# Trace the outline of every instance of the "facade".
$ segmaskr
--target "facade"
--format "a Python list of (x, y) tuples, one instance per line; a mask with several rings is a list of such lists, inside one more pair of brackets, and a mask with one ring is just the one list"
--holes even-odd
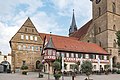
[(11, 61), (11, 55), (10, 54), (6, 55), (2, 55), (1, 51), (0, 54), (0, 72), (8, 72), (8, 70), (11, 71), (11, 66), (12, 68)]
[[(64, 60), (67, 65), (65, 71), (71, 71), (73, 70), (73, 66), (76, 62), (80, 61), (81, 62), (85, 60), (89, 60), (92, 62), (94, 70), (99, 70), (98, 60), (100, 63), (100, 67), (104, 69), (105, 69), (105, 65), (111, 64), (109, 62), (110, 57), (111, 59), (112, 58), (114, 64), (119, 61), (120, 58), (119, 53), (118, 47), (116, 43), (116, 34), (115, 36), (116, 31), (120, 30), (119, 26), (120, 24), (119, 17), (120, 19), (120, 11), (119, 7), (120, 5), (120, 1), (118, 0), (91, 0), (93, 9), (93, 18), (83, 26), (79, 29), (77, 31), (77, 27), (75, 19), (74, 12), (73, 13), (72, 22), (70, 26), (69, 33), (69, 37), (55, 35), (40, 33), (38, 32), (33, 24), (30, 19), (29, 17), (18, 31), (12, 38), (10, 41), (10, 43), (11, 49), (13, 70), (20, 69), (20, 67), (24, 64), (28, 65), (30, 71), (31, 70), (35, 70), (39, 68), (37, 66), (44, 58), (45, 62), (45, 66), (44, 71), (52, 73), (53, 70), (52, 65), (52, 64), (58, 56), (64, 55)], [(41, 52), (43, 52), (42, 55), (41, 57)], [(112, 56), (109, 57), (109, 54), (110, 55)]]
[(24, 64), (28, 65), (29, 70), (32, 70), (33, 71), (38, 69), (38, 66), (36, 66), (40, 63), (41, 59), (41, 51), (40, 51), (42, 48), (43, 41), (41, 39), (37, 30), (31, 21), (30, 18), (28, 18), (18, 31), (12, 38), (10, 41), (11, 52), (12, 58), (12, 65), (13, 65), (12, 69), (15, 71), (19, 70), (22, 65)]
[[(91, 61), (93, 66), (93, 70), (96, 70), (94, 71), (101, 69), (99, 68), (104, 69), (106, 69), (106, 65), (110, 64), (109, 63), (109, 53), (108, 53), (102, 49), (102, 48), (97, 45), (93, 43), (81, 42), (75, 39), (68, 37), (55, 35), (47, 34), (40, 33), (40, 36), (44, 37), (46, 37), (41, 39), (45, 39), (44, 50), (43, 52), (45, 65), (44, 72), (48, 73), (48, 72), (52, 74), (53, 70), (52, 65), (55, 60), (59, 57), (62, 57), (63, 54), (64, 58), (64, 63), (68, 64), (67, 65), (65, 69), (65, 71), (74, 71), (74, 65), (78, 62), (80, 62), (82, 65), (82, 62), (87, 60)], [(98, 63), (98, 62), (100, 62), (99, 66)]]
[(70, 35), (70, 37), (74, 37), (78, 38), (79, 41), (89, 42), (98, 44), (100, 46), (104, 49), (109, 53), (111, 54), (110, 58), (112, 58), (113, 64), (117, 64), (115, 63), (120, 62), (120, 55), (117, 43), (116, 34), (115, 34), (119, 29), (120, 31), (120, 4), (120, 0), (91, 0), (92, 4), (92, 11), (93, 9), (92, 15), (93, 13), (93, 18), (87, 23), (78, 30), (74, 32)]

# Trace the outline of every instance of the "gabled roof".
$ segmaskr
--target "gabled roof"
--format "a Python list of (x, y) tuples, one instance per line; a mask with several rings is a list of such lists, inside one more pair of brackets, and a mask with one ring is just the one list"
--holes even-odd
[[(78, 52), (88, 53), (101, 54), (108, 54), (106, 51), (96, 44), (93, 43), (81, 42), (75, 39), (73, 39), (69, 37), (55, 35), (51, 35), (52, 36), (52, 40), (55, 48), (57, 50), (65, 51)], [(44, 39), (45, 35), (46, 37), (49, 42), (50, 37), (50, 34), (39, 33), (42, 39)]]
[(87, 34), (88, 30), (89, 29), (92, 22), (92, 20), (91, 20), (83, 26), (78, 30), (74, 32), (74, 33), (69, 36), (71, 37), (75, 37), (79, 39), (79, 40), (85, 36)]

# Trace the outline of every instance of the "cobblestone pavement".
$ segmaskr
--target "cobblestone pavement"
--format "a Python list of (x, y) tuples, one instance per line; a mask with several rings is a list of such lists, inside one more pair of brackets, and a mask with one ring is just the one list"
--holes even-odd
[[(29, 72), (28, 75), (23, 75), (20, 73), (10, 74), (4, 73), (0, 73), (0, 80), (48, 80), (48, 75), (44, 74), (44, 78), (38, 78), (38, 73), (36, 72)], [(107, 75), (91, 75), (90, 78), (94, 80), (120, 80), (120, 74), (111, 74)], [(75, 80), (83, 80), (87, 77), (85, 76), (81, 76), (83, 75), (79, 76), (77, 76), (76, 75)], [(64, 80), (72, 80), (71, 76), (69, 77), (64, 77)], [(54, 78), (51, 74), (50, 79), (50, 80), (54, 80)], [(62, 80), (61, 78), (60, 80)]]

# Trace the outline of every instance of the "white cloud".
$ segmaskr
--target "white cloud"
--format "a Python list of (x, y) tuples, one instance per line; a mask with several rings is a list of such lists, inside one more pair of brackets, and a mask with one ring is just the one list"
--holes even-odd
[[(56, 11), (57, 9), (57, 13), (53, 14), (48, 14), (44, 11), (41, 11), (37, 9), (45, 6), (44, 5), (48, 6), (47, 5), (49, 4), (47, 4), (41, 0), (4, 0), (0, 2), (1, 7), (0, 8), (0, 51), (1, 51), (5, 54), (10, 53), (9, 41), (18, 30), (27, 18), (29, 15), (31, 19), (39, 32), (42, 32), (47, 33), (52, 32), (53, 34), (66, 35), (63, 33), (69, 31), (62, 27), (67, 27), (65, 26), (64, 26), (58, 22), (55, 21), (58, 21), (58, 16), (61, 17), (67, 17), (71, 18), (72, 10), (74, 7), (75, 11), (75, 15), (77, 19), (80, 19), (80, 17), (85, 17), (85, 19), (80, 21), (84, 21), (83, 22), (90, 18), (91, 11), (90, 8), (91, 7), (89, 3), (91, 2), (88, 0), (83, 0), (82, 2), (79, 0), (51, 0), (52, 4), (52, 8), (53, 6)], [(28, 5), (27, 9), (25, 11), (21, 9), (19, 10), (17, 10), (16, 6), (21, 5), (19, 4), (24, 4)], [(4, 11), (3, 9), (4, 7)], [(88, 5), (85, 5), (86, 4)]]
[(20, 27), (14, 26), (9, 26), (8, 28), (8, 25), (1, 22), (0, 23), (0, 51), (1, 51), (5, 54), (10, 53), (10, 51), (9, 42), (12, 37), (17, 31), (19, 28)]
[(42, 32), (47, 33), (51, 32), (55, 34), (57, 34), (61, 32), (61, 31), (65, 31), (65, 29), (61, 29), (62, 26), (61, 25), (57, 25), (59, 24), (55, 21), (57, 20), (51, 16), (48, 15), (44, 12), (39, 12), (34, 16), (32, 17), (34, 25), (35, 25), (39, 32)]

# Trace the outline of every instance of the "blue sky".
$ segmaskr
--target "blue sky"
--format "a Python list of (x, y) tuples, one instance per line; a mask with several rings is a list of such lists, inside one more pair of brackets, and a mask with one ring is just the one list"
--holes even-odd
[(1, 0), (0, 3), (1, 7), (0, 8), (0, 52), (1, 50), (3, 54), (6, 54), (11, 52), (10, 49), (9, 42), (11, 38), (18, 30), (28, 17), (30, 17), (33, 23), (36, 27), (39, 32), (46, 33), (52, 32), (52, 34), (54, 34), (68, 36), (68, 33), (71, 22), (72, 15), (73, 9), (74, 9), (77, 26), (79, 28), (92, 18), (92, 5), (90, 1), (91, 0)]

